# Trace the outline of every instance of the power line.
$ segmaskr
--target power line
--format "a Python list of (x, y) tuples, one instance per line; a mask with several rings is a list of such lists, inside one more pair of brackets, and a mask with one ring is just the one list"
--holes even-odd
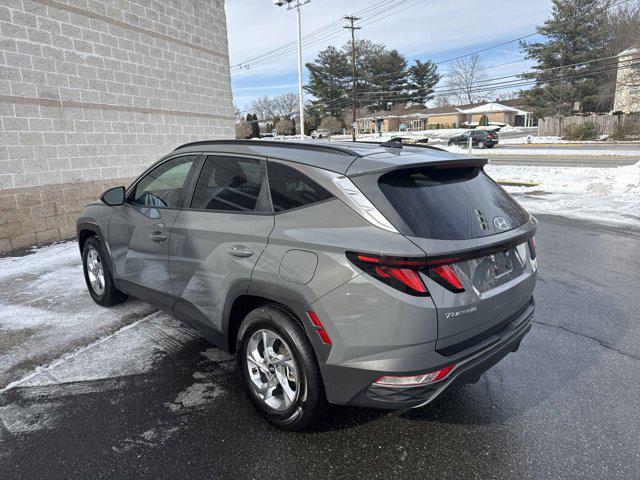
[[(509, 77), (499, 77), (490, 80), (490, 82), (486, 82), (475, 86), (469, 90), (465, 90), (460, 88), (446, 89), (437, 89), (437, 93), (452, 93), (467, 92), (474, 93), (488, 89), (499, 90), (503, 90), (507, 88), (521, 87), (533, 85), (537, 83), (537, 79), (528, 79), (520, 78), (503, 82), (493, 82), (496, 80)], [(621, 66), (614, 62), (596, 67), (597, 70), (570, 75), (558, 75), (547, 80), (551, 81), (566, 80), (580, 78), (608, 73), (623, 69), (634, 68), (640, 65), (640, 61), (631, 59), (627, 61)], [(371, 99), (375, 102), (386, 102), (402, 100), (409, 100), (419, 98), (411, 96), (403, 95), (403, 96), (379, 98)], [(341, 98), (326, 103), (322, 106), (336, 105), (347, 100), (346, 98)], [(394, 92), (379, 92), (389, 94)]]
[[(259, 60), (261, 62), (271, 60), (285, 56), (291, 53), (293, 47), (295, 47), (295, 42), (290, 42), (277, 48), (240, 63), (231, 66), (231, 69), (242, 68)], [(322, 34), (320, 38), (315, 38), (311, 43), (307, 43), (305, 47), (317, 44), (318, 42), (334, 36), (338, 33), (342, 31), (341, 25), (343, 17), (340, 18), (302, 37), (305, 41)], [(362, 15), (370, 18), (388, 10), (395, 6), (394, 3), (400, 2), (403, 3), (409, 0), (385, 0), (376, 3), (366, 8), (353, 13), (352, 15)], [(387, 8), (384, 8), (371, 16), (372, 11), (377, 9), (385, 4)]]

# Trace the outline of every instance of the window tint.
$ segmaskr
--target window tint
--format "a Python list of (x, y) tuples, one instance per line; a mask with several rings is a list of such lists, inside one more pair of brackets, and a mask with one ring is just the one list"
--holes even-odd
[(164, 207), (178, 207), (181, 192), (193, 163), (197, 157), (196, 155), (191, 155), (187, 156), (180, 156), (163, 163), (144, 176), (137, 184), (133, 193), (132, 202), (138, 205)]
[(331, 198), (331, 194), (315, 182), (297, 170), (279, 163), (269, 162), (268, 167), (269, 182), (270, 190), (274, 211), (278, 212), (297, 208), (308, 205)]
[(202, 171), (198, 180), (191, 205), (195, 209), (245, 211), (255, 211), (262, 184), (260, 160), (229, 157), (210, 156), (206, 160)]
[[(449, 169), (427, 168), (388, 173), (379, 179), (379, 187), (393, 207), (412, 231), (413, 235), (425, 238), (456, 240), (476, 238), (491, 235), (520, 226), (530, 219), (528, 213), (480, 169), (476, 167)], [(498, 230), (495, 222), (506, 227)]]

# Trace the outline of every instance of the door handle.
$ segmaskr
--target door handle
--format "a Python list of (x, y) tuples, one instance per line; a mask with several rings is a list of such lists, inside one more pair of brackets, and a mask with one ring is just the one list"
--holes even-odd
[(249, 257), (254, 253), (252, 250), (247, 247), (243, 245), (234, 245), (227, 251), (233, 256), (242, 258)]
[(155, 231), (149, 235), (149, 238), (154, 241), (157, 242), (165, 241), (167, 239), (167, 235), (159, 231)]

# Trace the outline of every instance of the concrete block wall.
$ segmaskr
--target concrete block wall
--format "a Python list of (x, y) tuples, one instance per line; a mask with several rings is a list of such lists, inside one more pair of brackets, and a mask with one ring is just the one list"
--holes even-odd
[(234, 138), (233, 117), (224, 0), (0, 0), (0, 252), (68, 237), (73, 234), (71, 227), (83, 204), (96, 199), (105, 186), (125, 184), (151, 163), (181, 143), (210, 138)]

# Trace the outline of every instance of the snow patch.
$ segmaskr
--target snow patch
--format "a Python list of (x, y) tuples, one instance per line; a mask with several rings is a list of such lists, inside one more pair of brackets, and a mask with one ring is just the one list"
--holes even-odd
[(484, 168), (494, 180), (524, 181), (540, 183), (535, 187), (505, 187), (523, 206), (534, 213), (546, 213), (600, 221), (606, 223), (640, 225), (640, 162), (633, 165), (611, 168), (527, 166), (496, 165), (492, 163)]
[(178, 394), (175, 400), (167, 405), (170, 411), (174, 412), (178, 412), (184, 409), (199, 407), (205, 405), (211, 401), (226, 393), (224, 389), (218, 385), (212, 382), (202, 382), (198, 383), (194, 383)]
[[(10, 405), (0, 406), (0, 422), (10, 434), (20, 434), (29, 433), (45, 429), (49, 429), (55, 426), (55, 416), (54, 411), (61, 405), (54, 403), (41, 403), (30, 405), (26, 408), (15, 403), (11, 403)], [(2, 430), (0, 427), (0, 434)]]
[(123, 328), (112, 334), (62, 357), (48, 365), (37, 368), (26, 376), (9, 384), (4, 390), (20, 387), (33, 387), (78, 382), (94, 381), (143, 373), (151, 370), (158, 359), (167, 354), (173, 353), (198, 335), (168, 315), (157, 312)]

